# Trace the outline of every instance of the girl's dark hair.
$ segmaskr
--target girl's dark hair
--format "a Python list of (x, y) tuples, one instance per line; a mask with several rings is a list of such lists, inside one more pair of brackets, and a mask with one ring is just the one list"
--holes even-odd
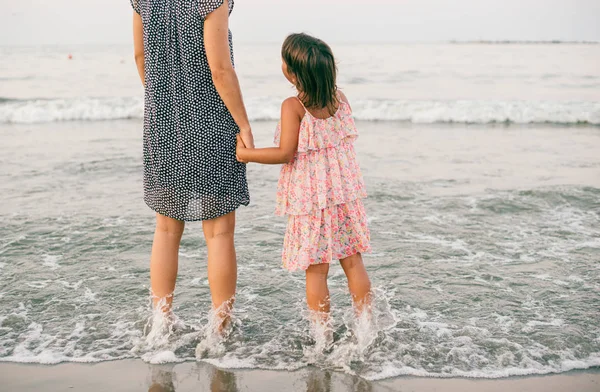
[(305, 107), (318, 109), (327, 108), (330, 115), (334, 115), (339, 104), (336, 81), (337, 75), (337, 68), (332, 50), (326, 43), (321, 40), (303, 33), (289, 35), (285, 40), (282, 47), (282, 59), (286, 63), (288, 72), (297, 78), (296, 87), (300, 93), (299, 97)]

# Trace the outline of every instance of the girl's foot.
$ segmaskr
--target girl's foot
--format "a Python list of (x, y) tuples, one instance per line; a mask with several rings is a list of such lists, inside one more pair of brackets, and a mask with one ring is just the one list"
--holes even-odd
[(310, 329), (311, 334), (315, 342), (315, 348), (316, 352), (323, 352), (330, 348), (334, 341), (332, 320), (329, 312), (310, 311), (309, 315)]

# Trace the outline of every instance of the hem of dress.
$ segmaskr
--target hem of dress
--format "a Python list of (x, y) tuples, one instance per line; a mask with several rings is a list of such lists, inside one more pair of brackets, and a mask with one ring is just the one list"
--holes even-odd
[(333, 144), (325, 146), (299, 146), (297, 150), (297, 155), (307, 155), (313, 152), (339, 148), (342, 143), (346, 143), (350, 142), (351, 145), (358, 137), (358, 134), (348, 134), (338, 139), (337, 144)]
[(238, 201), (236, 206), (230, 209), (226, 209), (224, 213), (216, 215), (210, 218), (188, 219), (181, 219), (170, 214), (165, 213), (154, 207), (144, 198), (145, 204), (154, 212), (169, 218), (184, 222), (195, 222), (212, 220), (226, 215), (238, 209), (242, 206), (247, 206), (251, 203), (249, 199), (242, 201)]
[[(349, 251), (342, 254), (344, 255), (339, 259), (335, 260), (340, 260), (360, 253), (361, 254), (369, 253), (373, 252), (370, 244), (366, 246), (357, 246), (353, 248)], [(317, 265), (326, 264), (330, 264), (334, 260), (330, 260), (330, 261), (315, 263), (309, 265), (305, 268), (298, 267), (291, 269), (286, 267), (283, 263), (281, 267), (289, 272), (306, 271), (310, 266)]]
[(294, 214), (286, 212), (280, 212), (277, 208), (274, 215), (282, 217), (285, 216), (297, 216), (312, 215), (316, 211), (322, 211), (328, 208), (338, 206), (355, 202), (358, 200), (364, 200), (369, 198), (365, 192), (364, 196), (360, 195), (352, 199), (337, 203), (328, 204), (323, 208), (314, 208), (307, 213), (298, 214)]

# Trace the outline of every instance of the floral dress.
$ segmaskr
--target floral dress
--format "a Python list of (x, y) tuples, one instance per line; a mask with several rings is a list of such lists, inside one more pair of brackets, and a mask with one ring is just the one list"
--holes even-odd
[[(293, 160), (282, 167), (278, 184), (276, 214), (289, 216), (284, 242), (282, 258), (284, 267), (290, 271), (305, 270), (312, 265), (327, 263), (357, 254), (370, 251), (370, 235), (362, 199), (367, 196), (365, 187), (353, 144), (358, 135), (350, 107), (347, 103), (341, 102), (335, 115), (326, 119), (317, 119), (307, 110), (301, 122), (299, 133), (298, 150)], [(281, 133), (281, 125), (279, 123), (274, 142), (279, 146)]]

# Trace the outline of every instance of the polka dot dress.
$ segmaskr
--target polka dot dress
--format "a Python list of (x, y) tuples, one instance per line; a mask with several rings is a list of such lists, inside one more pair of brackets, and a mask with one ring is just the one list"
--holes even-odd
[[(205, 17), (222, 5), (224, 0), (130, 0), (135, 11), (142, 16), (144, 35), (145, 65), (145, 104), (143, 145), (144, 167), (144, 200), (151, 209), (163, 215), (183, 221), (210, 220), (234, 211), (241, 205), (249, 205), (249, 198), (245, 165), (238, 162), (235, 157), (236, 135), (239, 129), (214, 87), (205, 51), (203, 35)], [(233, 0), (229, 0), (229, 11), (233, 10)], [(230, 51), (232, 47), (231, 32), (229, 37)]]

